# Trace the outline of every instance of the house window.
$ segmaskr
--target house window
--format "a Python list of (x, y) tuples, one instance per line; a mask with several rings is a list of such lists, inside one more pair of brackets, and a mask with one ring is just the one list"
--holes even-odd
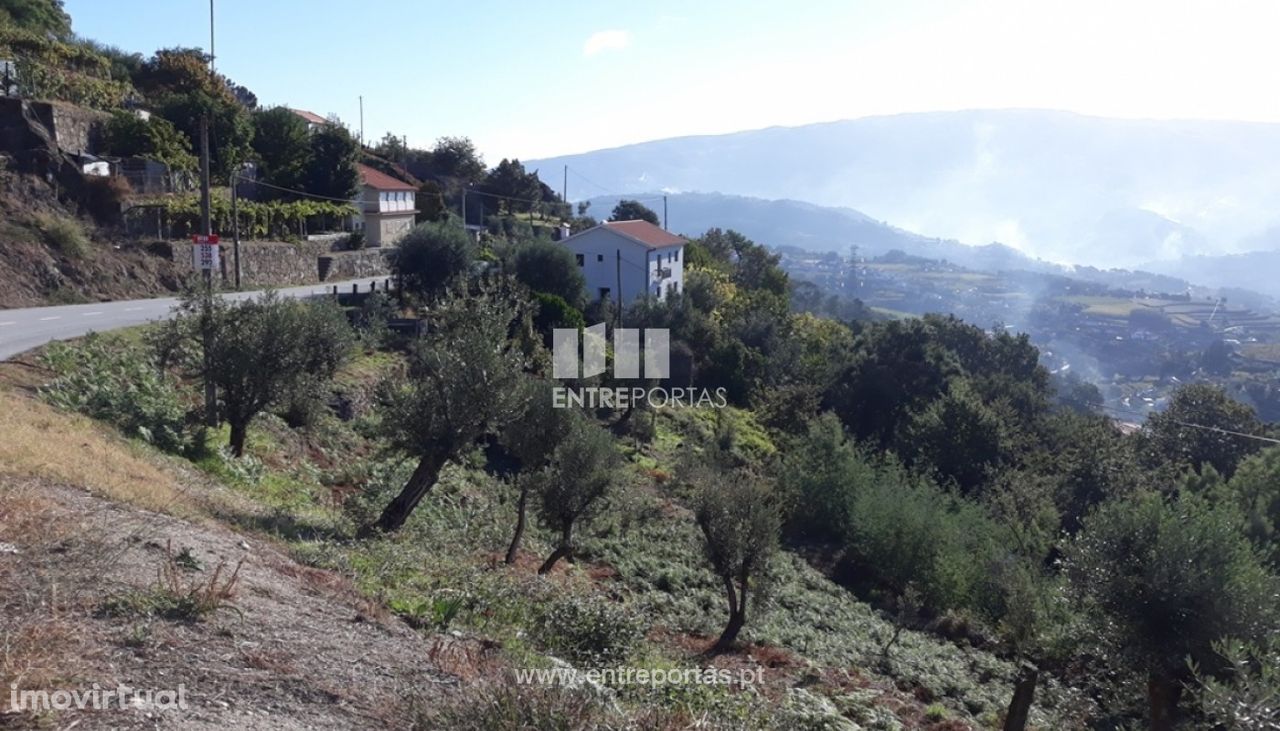
[(679, 258), (680, 250), (676, 250), (674, 253), (674, 260), (678, 262), (680, 260)]
[(597, 254), (597, 262), (602, 262), (604, 261), (603, 254)]
[(575, 256), (576, 262), (579, 267), (584, 266), (584, 254), (576, 254)]
[(611, 290), (607, 287), (602, 287), (598, 289), (599, 295), (599, 299), (603, 301), (610, 298)]

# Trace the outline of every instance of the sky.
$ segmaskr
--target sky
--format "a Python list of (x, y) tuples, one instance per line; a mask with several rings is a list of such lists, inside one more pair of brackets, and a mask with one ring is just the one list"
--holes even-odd
[[(1280, 94), (1275, 93), (1280, 54), (1273, 32), (1280, 24), (1280, 3), (1275, 0), (864, 0), (627, 2), (550, 0), (541, 3), (407, 0), (215, 0), (215, 48), (218, 70), (254, 91), (263, 105), (281, 104), (339, 117), (355, 130), (360, 126), (360, 96), (366, 141), (390, 132), (422, 148), (443, 135), (471, 137), (491, 165), (508, 156), (526, 160), (663, 138), (898, 113), (979, 108), (1048, 108), (1111, 117), (1228, 119), (1280, 122)], [(132, 51), (209, 46), (208, 0), (64, 0), (76, 33)]]

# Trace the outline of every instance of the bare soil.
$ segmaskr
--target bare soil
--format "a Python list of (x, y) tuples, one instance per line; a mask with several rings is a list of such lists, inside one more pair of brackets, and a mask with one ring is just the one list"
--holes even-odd
[[(409, 723), (408, 697), (419, 701), (454, 689), (460, 676), (441, 670), (435, 661), (453, 638), (425, 637), (360, 597), (341, 576), (295, 563), (265, 540), (242, 535), (217, 524), (191, 522), (111, 501), (39, 478), (0, 477), (0, 681), (0, 729), (50, 725), (62, 728), (303, 729), (396, 728)], [(146, 706), (122, 710), (57, 712), (53, 718), (8, 712), (10, 683), (29, 690), (86, 690), (96, 684), (160, 690), (185, 686), (188, 710), (165, 710)], [(223, 607), (193, 621), (104, 611), (114, 601), (145, 594), (157, 585), (160, 570), (183, 551), (183, 583), (204, 584), (221, 567), (222, 582), (239, 565), (234, 589)]]

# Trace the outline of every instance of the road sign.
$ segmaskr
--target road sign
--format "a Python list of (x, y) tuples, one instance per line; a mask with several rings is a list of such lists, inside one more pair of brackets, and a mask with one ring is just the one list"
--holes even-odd
[(193, 240), (193, 267), (198, 270), (211, 271), (220, 269), (220, 251), (219, 240), (216, 235), (194, 235)]

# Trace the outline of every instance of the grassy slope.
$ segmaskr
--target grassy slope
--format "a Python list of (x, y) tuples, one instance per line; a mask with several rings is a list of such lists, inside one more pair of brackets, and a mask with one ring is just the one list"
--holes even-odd
[[(667, 480), (689, 435), (714, 428), (706, 413), (663, 413), (653, 445), (629, 445), (629, 484), (583, 534), (580, 561), (541, 579), (532, 570), (550, 550), (549, 537), (535, 528), (515, 569), (498, 565), (513, 521), (513, 490), (479, 470), (478, 456), (449, 470), (400, 535), (362, 543), (349, 541), (350, 530), (400, 486), (410, 466), (384, 456), (362, 437), (374, 416), (367, 413), (349, 424), (327, 417), (307, 431), (293, 430), (273, 416), (259, 420), (251, 431), (250, 460), (237, 463), (215, 455), (191, 464), (118, 439), (88, 419), (57, 412), (13, 389), (0, 391), (5, 431), (15, 437), (0, 445), (0, 462), (8, 473), (45, 476), (120, 500), (186, 517), (224, 522), (239, 531), (268, 537), (297, 560), (341, 574), (362, 595), (394, 610), (430, 637), (447, 627), (475, 646), (444, 658), (443, 669), (475, 684), (503, 675), (503, 668), (548, 666), (554, 638), (539, 630), (539, 618), (574, 597), (611, 603), (640, 618), (648, 633), (628, 663), (655, 668), (699, 666), (709, 662), (700, 655), (721, 626), (723, 599), (701, 556), (701, 539), (692, 518)], [(992, 728), (1009, 695), (1012, 666), (988, 653), (907, 630), (886, 658), (880, 650), (893, 634), (894, 625), (793, 554), (786, 553), (779, 564), (777, 589), (747, 625), (745, 650), (713, 661), (720, 668), (765, 668), (764, 685), (752, 694), (721, 688), (615, 687), (623, 714), (662, 728), (681, 727), (702, 717), (732, 727), (836, 728), (847, 719), (865, 728)], [(1034, 718), (1039, 728), (1067, 728), (1078, 700), (1051, 684), (1040, 695)], [(365, 390), (392, 360), (376, 353), (355, 361), (339, 379), (349, 396)], [(773, 447), (747, 414), (735, 413), (737, 449), (762, 455)]]

